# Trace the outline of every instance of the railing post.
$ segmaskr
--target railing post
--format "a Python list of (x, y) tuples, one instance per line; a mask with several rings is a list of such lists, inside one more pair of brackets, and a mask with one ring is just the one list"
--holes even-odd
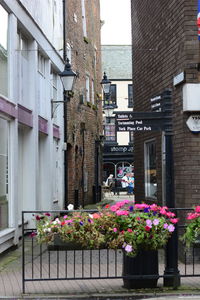
[(24, 295), (25, 293), (25, 260), (24, 253), (25, 249), (24, 244), (24, 213), (22, 210), (22, 290)]
[[(166, 205), (170, 208), (175, 208), (175, 203), (174, 180), (174, 171), (173, 148), (173, 142), (172, 119), (172, 97), (170, 89), (166, 89), (163, 93), (162, 97), (163, 103), (163, 110), (168, 116), (165, 126), (165, 154), (166, 162), (165, 179)], [(178, 267), (178, 242), (177, 225), (173, 233), (171, 238), (167, 244), (166, 249), (166, 261), (164, 275), (164, 286), (167, 287), (173, 286), (175, 288), (180, 286), (180, 279)]]

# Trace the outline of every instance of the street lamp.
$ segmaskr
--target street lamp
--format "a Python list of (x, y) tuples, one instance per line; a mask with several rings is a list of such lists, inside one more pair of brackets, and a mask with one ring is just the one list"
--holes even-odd
[[(74, 85), (77, 75), (71, 68), (71, 63), (70, 65), (69, 60), (67, 57), (65, 66), (64, 71), (59, 73), (60, 78), (62, 82), (64, 91), (63, 96), (63, 101), (51, 101), (52, 103), (52, 108), (54, 103), (61, 103), (65, 104), (64, 107), (64, 142), (66, 146), (66, 148), (64, 154), (64, 164), (65, 168), (64, 172), (65, 190), (65, 201), (64, 199), (65, 205), (65, 209), (68, 209), (68, 159), (67, 146), (68, 126), (67, 121), (68, 123), (67, 114), (67, 104), (71, 97), (73, 97), (73, 91)], [(53, 108), (52, 110), (52, 119), (53, 117), (53, 112), (54, 114)], [(64, 57), (65, 59), (65, 54)]]
[(64, 71), (60, 73), (59, 74), (61, 80), (63, 85), (64, 91), (69, 93), (70, 92), (74, 91), (73, 90), (74, 85), (77, 75), (71, 68), (71, 64), (69, 63), (69, 59), (67, 58)]
[(103, 89), (104, 98), (103, 102), (104, 101), (103, 109), (106, 117), (109, 118), (112, 116), (114, 109), (114, 107), (110, 98), (111, 94), (111, 82), (107, 77), (106, 73), (104, 72), (103, 78), (101, 82), (102, 89)]

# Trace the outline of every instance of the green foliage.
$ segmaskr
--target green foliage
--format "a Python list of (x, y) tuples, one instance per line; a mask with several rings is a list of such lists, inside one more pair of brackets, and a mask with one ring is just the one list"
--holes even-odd
[(191, 247), (197, 240), (200, 236), (200, 206), (197, 206), (193, 209), (195, 210), (191, 213), (188, 213), (187, 218), (187, 220), (190, 222), (186, 225), (186, 229), (184, 234), (181, 238), (181, 240), (185, 243), (187, 248)]

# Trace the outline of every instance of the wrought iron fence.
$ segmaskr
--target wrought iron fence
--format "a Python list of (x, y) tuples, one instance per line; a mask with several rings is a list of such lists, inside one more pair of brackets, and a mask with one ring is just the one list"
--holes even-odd
[[(32, 281), (63, 280), (74, 280), (118, 278), (122, 278), (123, 260), (123, 254), (122, 250), (103, 249), (93, 250), (67, 250), (63, 251), (57, 250), (53, 251), (43, 244), (38, 244), (36, 239), (33, 233), (36, 232), (35, 222), (32, 220), (34, 215), (48, 212), (46, 211), (22, 211), (22, 283), (23, 293), (25, 293), (25, 283)], [(164, 278), (164, 283), (165, 285), (165, 279), (171, 278), (173, 283), (174, 276), (180, 279), (183, 277), (200, 277), (200, 247), (197, 247), (187, 250), (185, 248), (179, 237), (184, 231), (186, 215), (191, 209), (185, 208), (176, 208), (175, 211), (179, 220), (176, 237), (173, 241), (173, 249), (167, 246), (165, 250), (159, 250), (159, 278)], [(177, 259), (172, 261), (172, 264), (167, 265), (167, 257), (172, 257), (174, 249), (177, 251)], [(69, 213), (69, 211), (47, 211), (56, 215), (65, 214)], [(151, 275), (140, 275), (131, 276), (131, 278), (140, 278), (151, 277)], [(165, 271), (170, 267), (170, 272)], [(176, 284), (171, 284), (175, 286), (176, 288)]]

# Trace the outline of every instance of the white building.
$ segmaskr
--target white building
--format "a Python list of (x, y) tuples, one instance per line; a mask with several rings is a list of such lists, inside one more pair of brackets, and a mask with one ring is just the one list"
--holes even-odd
[(109, 174), (113, 174), (116, 178), (122, 178), (124, 174), (132, 171), (133, 163), (133, 132), (117, 132), (115, 124), (115, 113), (121, 111), (127, 112), (129, 111), (133, 111), (133, 97), (132, 74), (132, 52), (131, 45), (102, 45), (102, 71), (105, 72), (111, 83), (111, 97), (112, 105), (114, 105), (114, 112), (111, 118), (104, 118), (104, 134), (105, 138), (104, 147), (103, 160), (104, 164), (103, 168), (104, 172), (104, 181)]
[(0, 25), (1, 29), (0, 40), (0, 253), (12, 245), (17, 244), (20, 236), (21, 210), (35, 210), (62, 209), (64, 202), (64, 179), (63, 124), (63, 105), (52, 104), (51, 100), (63, 100), (63, 88), (58, 73), (64, 69), (62, 56), (63, 40), (62, 0), (0, 0)]

